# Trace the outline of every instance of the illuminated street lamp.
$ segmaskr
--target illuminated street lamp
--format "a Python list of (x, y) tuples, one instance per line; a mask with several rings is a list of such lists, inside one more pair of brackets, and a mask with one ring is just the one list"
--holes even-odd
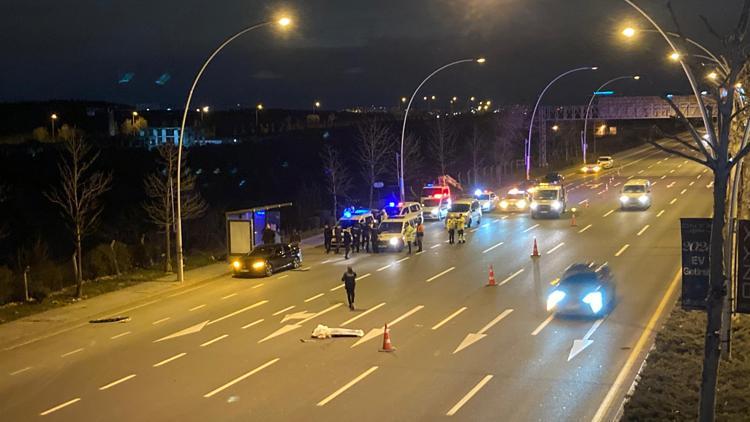
[(559, 130), (559, 126), (556, 124), (552, 126), (551, 129), (555, 132), (557, 132)]
[[(586, 160), (588, 147), (587, 138), (587, 125), (594, 99), (596, 98), (598, 92), (600, 92), (607, 86), (611, 83), (621, 80), (626, 79), (639, 80), (641, 76), (637, 75), (632, 76), (622, 76), (611, 79), (603, 83), (592, 95), (588, 104), (585, 115), (584, 122), (582, 142), (582, 148), (583, 164), (586, 164)], [(594, 150), (596, 153), (596, 143), (594, 143), (595, 148)]]
[(135, 121), (138, 116), (138, 112), (137, 111), (133, 111), (132, 113), (131, 122), (131, 126), (134, 127), (135, 127)]
[(51, 136), (54, 141), (55, 138), (55, 128), (56, 120), (58, 119), (58, 115), (55, 113), (54, 113), (50, 116), (51, 122), (51, 127), (52, 129)]
[(258, 119), (259, 114), (259, 110), (260, 111), (264, 109), (264, 107), (262, 103), (260, 103), (256, 105), (255, 116), (255, 122), (256, 130), (257, 130), (259, 122), (259, 117)]
[(526, 180), (530, 180), (531, 160), (531, 155), (532, 133), (535, 115), (541, 100), (546, 91), (558, 80), (568, 75), (579, 71), (590, 70), (596, 70), (599, 68), (597, 67), (586, 66), (588, 67), (581, 67), (572, 69), (562, 73), (550, 81), (547, 85), (541, 92), (538, 97), (531, 116), (528, 134), (525, 144), (525, 154)]
[(176, 236), (175, 240), (177, 252), (177, 273), (178, 281), (184, 281), (182, 234), (181, 193), (181, 165), (182, 149), (184, 138), (184, 134), (188, 111), (190, 110), (191, 102), (194, 91), (203, 73), (209, 64), (220, 51), (230, 43), (239, 37), (253, 30), (267, 26), (276, 25), (282, 28), (288, 28), (292, 22), (290, 18), (285, 15), (276, 19), (261, 22), (243, 29), (228, 38), (219, 45), (208, 57), (204, 62), (195, 77), (188, 93), (183, 113), (179, 135), (176, 169)]
[(458, 64), (472, 62), (481, 64), (486, 62), (485, 58), (472, 58), (459, 60), (449, 63), (438, 68), (428, 75), (417, 87), (411, 95), (404, 113), (401, 135), (399, 163), (399, 179), (400, 197), (401, 201), (405, 201), (405, 189), (404, 176), (405, 172), (404, 165), (404, 143), (406, 126), (408, 114), (411, 105), (419, 90), (431, 77), (445, 69)]
[(670, 60), (675, 61), (680, 61), (682, 57), (682, 55), (676, 51), (674, 51), (668, 56)]

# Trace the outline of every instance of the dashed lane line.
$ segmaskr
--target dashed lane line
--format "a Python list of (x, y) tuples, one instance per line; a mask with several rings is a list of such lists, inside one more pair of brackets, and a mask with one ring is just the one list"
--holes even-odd
[(452, 416), (456, 414), (461, 408), (464, 405), (480, 390), (493, 378), (493, 375), (486, 375), (483, 379), (478, 382), (467, 394), (446, 413), (446, 416)]
[(210, 321), (205, 325), (211, 325), (232, 317), (237, 315), (248, 310), (256, 308), (269, 302), (268, 300), (263, 300), (253, 304), (236, 311), (230, 313), (215, 320)]
[(659, 214), (658, 212), (656, 216), (658, 218), (662, 216), (665, 211), (663, 208), (660, 212), (659, 210)]
[(207, 304), (202, 304), (200, 305), (199, 305), (189, 309), (189, 312), (193, 312), (194, 311), (205, 307), (206, 305)]
[(522, 268), (518, 270), (510, 275), (505, 279), (499, 283), (498, 282), (498, 286), (501, 286), (507, 283), (517, 276), (523, 272), (524, 272), (524, 269)]
[(280, 314), (292, 309), (295, 308), (295, 305), (291, 305), (291, 306), (284, 308), (272, 314), (272, 316), (276, 316), (280, 315)]
[[(285, 274), (283, 275), (282, 275), (275, 279), (280, 280), (289, 277), (289, 274)], [(301, 270), (308, 270), (312, 267), (307, 267), (305, 268), (301, 268)]]
[[(357, 278), (357, 281), (360, 281), (366, 278), (371, 276), (371, 273), (367, 273)], [(330, 291), (334, 291), (339, 289), (344, 288), (344, 284), (342, 283), (337, 286), (330, 289), (328, 290)]]
[(592, 227), (592, 224), (589, 224), (583, 228), (582, 229), (578, 231), (578, 233), (582, 233), (586, 231), (587, 230)]
[(680, 195), (684, 195), (685, 192), (687, 192), (687, 189), (683, 189), (680, 193)]
[(605, 213), (602, 217), (605, 218), (611, 214), (616, 210), (612, 209)]
[(674, 204), (677, 200), (677, 198), (673, 198), (669, 203), (670, 205)]
[(504, 242), (500, 242), (484, 250), (482, 253), (485, 254), (498, 247), (504, 244)]
[(659, 178), (662, 180), (666, 178), (668, 176), (664, 175)]
[(430, 249), (432, 249), (436, 248), (440, 246), (440, 244), (436, 244), (430, 247)]
[(208, 393), (203, 396), (205, 398), (209, 398), (222, 391), (261, 371), (266, 368), (274, 364), (280, 360), (280, 358), (275, 358), (256, 368), (236, 378), (224, 385)]
[(12, 376), (18, 375), (31, 369), (33, 368), (29, 366), (29, 367), (22, 368), (22, 369), (11, 372), (9, 375)]
[(178, 354), (166, 359), (159, 362), (151, 366), (155, 367), (159, 367), (178, 359), (188, 354), (184, 352)]
[(45, 416), (52, 413), (64, 408), (81, 400), (81, 399), (82, 398), (78, 397), (63, 403), (47, 410), (40, 413), (39, 415), (41, 416)]
[(229, 299), (230, 298), (238, 295), (238, 293), (236, 292), (222, 297), (221, 296), (221, 300)]
[(618, 257), (628, 249), (630, 245), (629, 244), (625, 244), (624, 246), (620, 248), (621, 249), (617, 251), (614, 256), (617, 257)]
[(64, 358), (80, 352), (84, 350), (83, 348), (79, 348), (72, 351), (60, 355), (61, 358)]
[(368, 314), (373, 312), (386, 304), (387, 303), (383, 302), (371, 308), (370, 308), (362, 313), (351, 318), (341, 324), (341, 326), (345, 326), (352, 322), (353, 322), (363, 317)]
[(312, 301), (325, 295), (323, 294), (325, 293), (320, 293), (316, 295), (315, 295), (304, 300), (305, 303), (311, 302)]
[(551, 249), (546, 252), (548, 255), (554, 252), (558, 249), (565, 245), (565, 242), (560, 242), (560, 243)]
[(395, 260), (395, 264), (397, 264), (407, 260), (411, 258), (408, 256), (403, 258), (402, 258), (396, 261)]
[(540, 224), (536, 224), (528, 228), (523, 231), (525, 233), (538, 227), (539, 227)]
[(131, 374), (129, 375), (124, 377), (105, 385), (100, 387), (99, 388), (100, 391), (103, 391), (125, 382), (131, 379), (136, 377), (136, 374)]
[(578, 204), (581, 205), (590, 201), (588, 199), (584, 199), (580, 201), (579, 200)]
[(441, 321), (431, 328), (431, 330), (436, 330), (438, 329), (445, 324), (458, 315), (463, 312), (468, 308), (466, 307), (462, 307)]
[(379, 272), (391, 267), (393, 264), (391, 263), (377, 269), (376, 271)]
[(132, 333), (130, 331), (126, 331), (126, 332), (121, 333), (110, 337), (111, 341), (112, 340), (123, 337)]
[(264, 286), (264, 283), (260, 283), (252, 287), (252, 289), (256, 289), (261, 287)]
[(646, 224), (637, 234), (637, 236), (641, 236), (650, 226), (651, 225)]
[(167, 321), (168, 320), (172, 318), (170, 317), (166, 317), (164, 318), (163, 318), (153, 322), (152, 325), (157, 325)]
[(448, 269), (441, 272), (427, 279), (426, 282), (429, 283), (438, 278), (454, 270), (455, 268), (455, 266), (449, 268)]
[(224, 334), (222, 335), (217, 337), (213, 339), (208, 341), (201, 344), (200, 347), (205, 347), (215, 343), (229, 336), (228, 334)]
[(532, 337), (538, 335), (553, 319), (555, 314), (551, 314), (538, 326), (531, 333)]
[(263, 319), (262, 318), (247, 324), (241, 327), (241, 329), (246, 329), (261, 323), (265, 320)]
[(595, 270), (597, 272), (599, 271), (604, 267), (608, 265), (608, 263), (606, 260), (604, 263), (598, 266)]
[(695, 181), (691, 181), (689, 184), (689, 186), (693, 186), (695, 183)]
[(319, 407), (325, 406), (328, 403), (365, 378), (377, 370), (379, 366), (373, 366), (337, 390), (333, 393), (322, 400), (315, 405)]

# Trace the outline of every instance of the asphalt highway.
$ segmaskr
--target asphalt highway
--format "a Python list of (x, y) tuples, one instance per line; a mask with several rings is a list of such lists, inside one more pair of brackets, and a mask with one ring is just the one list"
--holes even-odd
[[(567, 213), (562, 219), (533, 220), (526, 214), (489, 214), (467, 232), (467, 244), (449, 245), (441, 222), (427, 224), (424, 253), (355, 254), (348, 261), (317, 248), (306, 249), (302, 269), (277, 273), (269, 278), (239, 279), (228, 276), (152, 300), (133, 304), (129, 323), (91, 324), (0, 352), (0, 418), (4, 421), (52, 420), (67, 421), (205, 421), (209, 420), (264, 421), (429, 421), (447, 419), (471, 421), (563, 421), (610, 420), (615, 414), (648, 348), (648, 337), (679, 291), (679, 217), (708, 217), (711, 203), (710, 174), (695, 164), (644, 146), (615, 156), (615, 167), (592, 177), (565, 171), (569, 208), (577, 207), (575, 227)], [(573, 262), (609, 263), (617, 281), (617, 303), (611, 314), (599, 320), (554, 317), (546, 312), (538, 296)], [(652, 207), (645, 211), (620, 211), (618, 200), (621, 184), (633, 176), (654, 182)], [(316, 324), (365, 330), (363, 338), (310, 339)], [(359, 275), (354, 312), (349, 310), (339, 278), (349, 264)], [(541, 285), (535, 285), (530, 255), (534, 238), (539, 244)], [(395, 352), (381, 353), (383, 324), (388, 323)], [(486, 288), (490, 264), (500, 285)]]

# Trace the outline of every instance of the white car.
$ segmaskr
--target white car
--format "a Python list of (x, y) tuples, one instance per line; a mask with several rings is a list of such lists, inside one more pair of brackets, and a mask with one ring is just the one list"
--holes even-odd
[(473, 222), (477, 222), (477, 226), (481, 224), (482, 210), (478, 200), (474, 199), (459, 199), (452, 204), (448, 214), (448, 218), (459, 218), (462, 214), (465, 219), (467, 227), (470, 227)]
[(532, 195), (532, 201), (529, 207), (533, 220), (543, 216), (552, 216), (556, 218), (560, 218), (562, 214), (566, 212), (566, 192), (564, 187), (560, 185), (540, 184)]
[(644, 210), (650, 207), (651, 203), (651, 185), (649, 181), (645, 179), (631, 179), (623, 185), (620, 198), (620, 206), (622, 210), (635, 208)]
[(597, 160), (597, 164), (603, 169), (608, 169), (613, 167), (614, 162), (612, 157), (610, 156), (600, 156)]
[(384, 210), (388, 218), (402, 217), (411, 219), (414, 218), (418, 218), (420, 222), (424, 221), (422, 206), (419, 202), (401, 202), (397, 204), (391, 201)]
[(417, 217), (412, 216), (411, 218), (403, 217), (388, 218), (381, 222), (378, 228), (378, 245), (380, 251), (386, 251), (391, 250), (402, 251), (406, 244), (403, 235), (407, 224), (411, 223), (415, 228), (419, 221)]
[(421, 203), (424, 220), (442, 220), (447, 216), (450, 205), (450, 197), (439, 197), (441, 198), (429, 197), (421, 198)]
[(489, 212), (495, 209), (499, 201), (498, 196), (494, 192), (486, 190), (481, 190), (477, 189), (474, 196), (479, 202), (483, 212)]

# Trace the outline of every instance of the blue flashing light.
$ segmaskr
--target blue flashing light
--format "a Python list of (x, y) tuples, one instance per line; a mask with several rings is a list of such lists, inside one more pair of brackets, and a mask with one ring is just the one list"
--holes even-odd
[(266, 212), (265, 210), (257, 210), (259, 211), (255, 211), (255, 215), (258, 216), (265, 216)]
[(355, 216), (356, 215), (360, 215), (368, 213), (370, 211), (367, 209), (358, 209), (354, 211)]
[(431, 183), (427, 184), (426, 183), (426, 187), (431, 187), (435, 186)]
[(596, 95), (602, 96), (613, 95), (614, 93), (614, 91), (610, 91), (612, 90), (608, 91), (594, 91), (593, 94)]
[(352, 217), (352, 213), (349, 211), (345, 211), (343, 214), (344, 218), (350, 218)]
[(477, 196), (481, 195), (483, 191), (480, 189), (476, 189), (474, 192), (475, 196)]
[(395, 202), (389, 202), (389, 207), (394, 207), (396, 206)]
[(668, 94), (667, 93), (666, 98), (672, 99), (674, 96), (673, 94)]

